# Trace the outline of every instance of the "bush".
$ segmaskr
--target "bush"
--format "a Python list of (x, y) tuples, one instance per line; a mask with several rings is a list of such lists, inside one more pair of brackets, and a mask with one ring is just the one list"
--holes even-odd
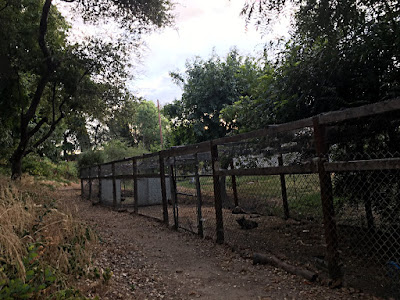
[(78, 158), (77, 165), (79, 172), (83, 168), (103, 163), (105, 160), (105, 156), (103, 151), (88, 151), (81, 153)]
[(104, 152), (105, 158), (107, 162), (130, 157), (143, 155), (144, 153), (148, 153), (149, 151), (144, 149), (143, 146), (130, 147), (124, 142), (117, 140), (113, 140), (104, 146)]
[(24, 158), (22, 165), (22, 172), (30, 174), (28, 175), (43, 177), (47, 179), (60, 181), (65, 180), (71, 181), (72, 180), (76, 180), (78, 175), (75, 162), (66, 162), (62, 161), (55, 164), (50, 159), (46, 158), (42, 158), (36, 155), (32, 155)]
[(56, 167), (56, 166), (50, 159), (46, 158), (41, 158), (35, 155), (31, 155), (24, 158), (22, 164), (22, 171), (29, 174), (33, 176), (37, 176), (50, 177), (53, 175), (53, 171)]
[(58, 209), (54, 200), (54, 195), (42, 187), (38, 188), (36, 184), (29, 183), (24, 180), (18, 183), (0, 177), (0, 215), (8, 217), (0, 219), (1, 232), (0, 237), (0, 299), (86, 299), (79, 296), (78, 292), (68, 292), (73, 290), (65, 290), (65, 286), (73, 279), (88, 274), (91, 258), (91, 248), (96, 239), (92, 231), (83, 224), (78, 222), (67, 212)]

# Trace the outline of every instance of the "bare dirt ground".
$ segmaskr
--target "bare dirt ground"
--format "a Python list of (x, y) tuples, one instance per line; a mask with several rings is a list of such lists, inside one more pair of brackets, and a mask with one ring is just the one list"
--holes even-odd
[(101, 270), (109, 269), (114, 273), (108, 283), (97, 280), (84, 279), (80, 287), (87, 297), (98, 296), (103, 299), (246, 299), (379, 299), (348, 288), (332, 289), (313, 283), (270, 266), (253, 266), (251, 260), (244, 259), (224, 245), (217, 245), (211, 240), (203, 239), (186, 232), (177, 232), (154, 220), (124, 212), (117, 212), (105, 207), (94, 206), (87, 200), (81, 200), (78, 185), (59, 190), (59, 200), (70, 207), (81, 219), (89, 224), (99, 235), (100, 241), (94, 252), (94, 265)]

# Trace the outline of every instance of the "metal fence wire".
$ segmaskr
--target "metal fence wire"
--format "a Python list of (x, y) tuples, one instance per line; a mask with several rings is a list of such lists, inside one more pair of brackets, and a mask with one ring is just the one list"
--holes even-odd
[(322, 277), (326, 274), (333, 284), (344, 281), (348, 285), (377, 295), (400, 298), (400, 98), (389, 101), (320, 115), (311, 118), (278, 125), (272, 125), (256, 131), (193, 145), (177, 147), (151, 154), (126, 159), (81, 170), (82, 195), (91, 199), (116, 208), (127, 207), (138, 213), (156, 218), (179, 230), (184, 230), (228, 244), (244, 255), (269, 254), (296, 267), (307, 269)]

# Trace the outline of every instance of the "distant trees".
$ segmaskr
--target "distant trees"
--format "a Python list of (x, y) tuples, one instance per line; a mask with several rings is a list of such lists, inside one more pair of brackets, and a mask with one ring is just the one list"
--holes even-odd
[[(4, 129), (0, 135), (0, 144), (5, 145), (10, 151), (4, 155), (9, 158), (12, 168), (12, 179), (21, 177), (21, 163), (24, 156), (41, 148), (65, 119), (69, 119), (72, 125), (75, 117), (85, 119), (90, 116), (101, 119), (126, 100), (124, 82), (127, 75), (126, 68), (126, 54), (129, 44), (117, 42), (110, 44), (97, 39), (75, 44), (67, 42), (68, 26), (50, 0), (24, 0), (20, 1), (0, 0), (0, 34), (2, 41), (0, 48), (0, 124)], [(169, 1), (161, 0), (140, 1), (134, 0), (116, 1), (102, 0), (93, 2), (79, 1), (67, 1), (76, 5), (76, 11), (82, 14), (85, 20), (93, 22), (103, 19), (111, 18), (119, 22), (122, 29), (130, 31), (130, 41), (136, 42), (144, 32), (169, 24), (172, 18), (169, 13), (170, 5)]]
[(277, 47), (275, 58), (271, 60), (266, 55), (258, 60), (240, 57), (236, 51), (231, 52), (224, 61), (215, 55), (207, 61), (197, 59), (187, 65), (186, 75), (172, 73), (173, 79), (184, 85), (182, 98), (166, 108), (171, 117), (174, 117), (175, 143), (197, 142), (226, 135), (235, 132), (243, 132), (259, 128), (272, 123), (286, 122), (311, 116), (323, 112), (381, 101), (400, 95), (400, 40), (398, 36), (400, 21), (400, 7), (397, 1), (367, 0), (316, 1), (312, 0), (272, 1), (268, 0), (254, 1), (247, 2), (242, 11), (249, 22), (254, 21), (262, 28), (268, 28), (277, 16), (291, 9), (293, 13), (291, 37), (283, 47)]
[(271, 15), (280, 13), (289, 2), (294, 6), (293, 32), (290, 39), (277, 62), (276, 87), (280, 95), (277, 101), (277, 115), (280, 120), (284, 121), (302, 118), (322, 112), (385, 100), (400, 94), (400, 40), (398, 36), (400, 21), (400, 7), (397, 1), (375, 0), (357, 0), (323, 1), (306, 0), (280, 1), (261, 0), (263, 1), (250, 1), (244, 8), (243, 12), (250, 20), (254, 18), (260, 23), (267, 25), (272, 21)]
[[(268, 26), (272, 20), (271, 15), (281, 13), (289, 2), (294, 7), (293, 30), (291, 37), (276, 63), (274, 86), (279, 96), (274, 98), (275, 119), (280, 122), (303, 118), (323, 112), (386, 100), (400, 95), (400, 7), (398, 1), (376, 0), (347, 0), (331, 1), (297, 0), (288, 1), (252, 0), (242, 9), (249, 21), (253, 20)], [(399, 187), (396, 176), (388, 175), (383, 181), (381, 172), (337, 173), (334, 181), (334, 191), (336, 195), (347, 199), (351, 205), (364, 204), (368, 229), (374, 230), (374, 213), (379, 214), (382, 221), (397, 222), (400, 215), (400, 208), (398, 204)], [(367, 159), (387, 157), (399, 152), (400, 133), (397, 120), (389, 118), (381, 118), (361, 124), (350, 122), (337, 133), (337, 139), (331, 155), (336, 160)]]
[(164, 107), (164, 112), (173, 120), (173, 126), (172, 139), (174, 144), (185, 144), (204, 141), (224, 136), (232, 131), (236, 126), (233, 119), (221, 119), (221, 112), (226, 106), (227, 108), (242, 97), (249, 96), (255, 81), (262, 73), (262, 69), (254, 59), (241, 57), (237, 50), (233, 48), (223, 60), (214, 53), (207, 61), (196, 57), (192, 62), (187, 62), (185, 74), (171, 73), (172, 78), (179, 84), (183, 86), (183, 91), (182, 98)]
[[(116, 110), (113, 117), (106, 122), (109, 131), (108, 134), (108, 139), (118, 139), (126, 143), (130, 146), (139, 146), (148, 151), (157, 151), (161, 149), (160, 138), (160, 134), (158, 114), (158, 110), (155, 104), (151, 101), (147, 101), (143, 99), (138, 99), (134, 101), (128, 101), (120, 109)], [(162, 130), (165, 135), (169, 134), (168, 121), (161, 113), (161, 120)]]

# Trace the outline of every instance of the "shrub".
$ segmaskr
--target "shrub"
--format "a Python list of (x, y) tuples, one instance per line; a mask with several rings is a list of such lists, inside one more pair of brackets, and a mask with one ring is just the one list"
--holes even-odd
[(81, 153), (78, 158), (77, 165), (79, 171), (83, 168), (94, 165), (103, 163), (105, 160), (105, 156), (103, 151), (87, 151), (82, 153)]
[(128, 144), (119, 140), (113, 140), (105, 145), (104, 148), (104, 153), (106, 161), (112, 161), (120, 159), (127, 158), (135, 156), (139, 156), (145, 153), (148, 153), (149, 151), (144, 149), (142, 145), (133, 147), (126, 145)]
[(24, 173), (28, 173), (29, 175), (36, 176), (50, 177), (53, 175), (53, 171), (56, 167), (56, 166), (50, 159), (46, 158), (42, 158), (38, 156), (34, 155), (29, 155), (23, 159), (22, 166), (22, 170)]
[(69, 278), (85, 275), (90, 263), (91, 244), (95, 241), (95, 237), (89, 228), (78, 222), (69, 214), (58, 209), (53, 201), (50, 192), (22, 180), (19, 184), (0, 177), (0, 274), (0, 299), (41, 299), (46, 298), (53, 299), (52, 294), (64, 290)]
[(24, 158), (22, 166), (22, 170), (23, 172), (33, 176), (43, 177), (47, 179), (60, 181), (67, 180), (69, 181), (77, 179), (78, 172), (77, 171), (75, 162), (67, 162), (61, 161), (56, 164), (49, 159), (45, 157), (43, 158), (36, 155), (32, 155)]

